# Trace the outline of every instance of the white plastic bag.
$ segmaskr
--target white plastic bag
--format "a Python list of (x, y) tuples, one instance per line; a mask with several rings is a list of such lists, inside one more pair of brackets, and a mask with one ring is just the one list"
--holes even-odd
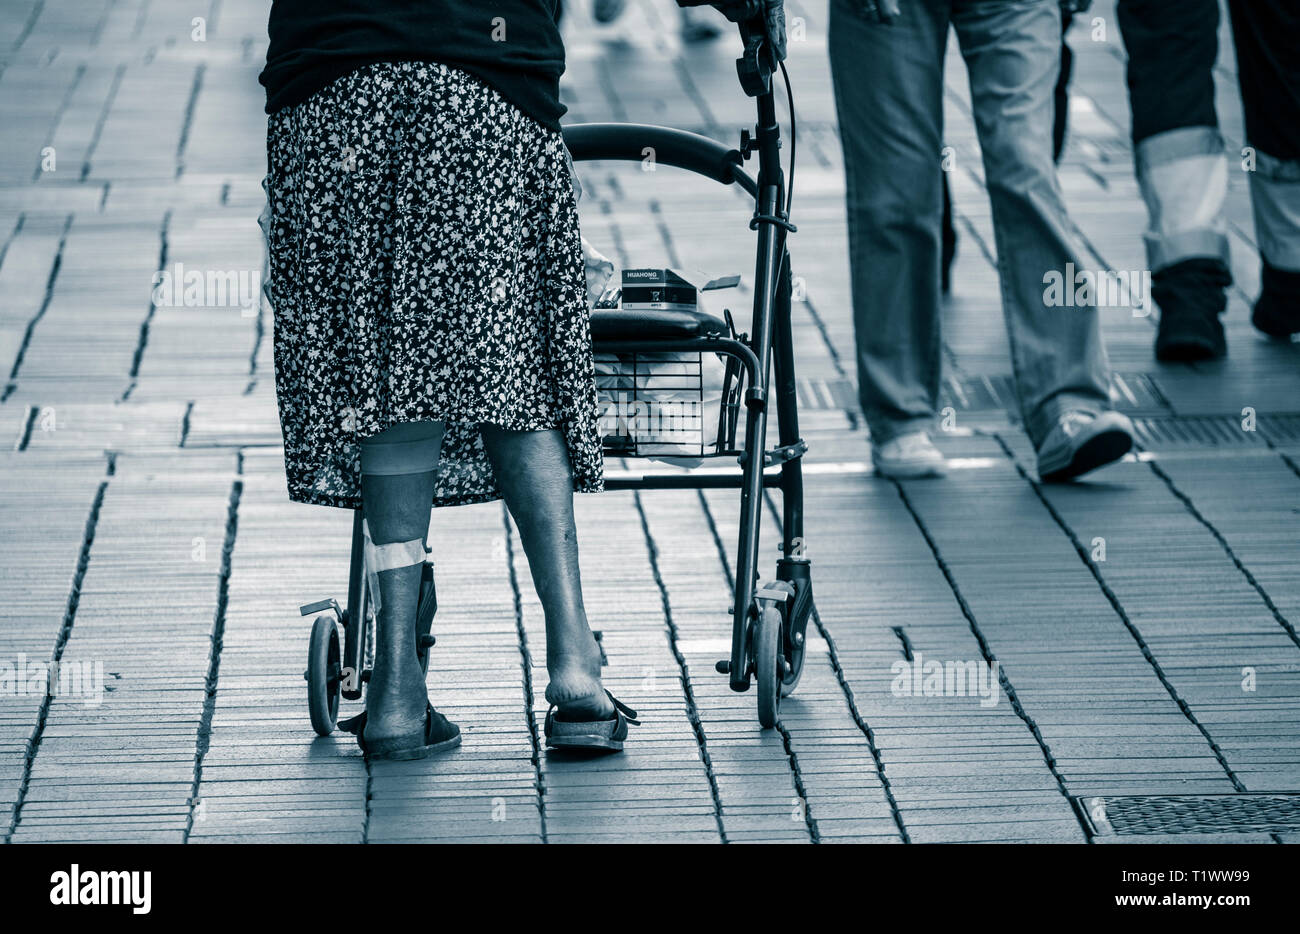
[(634, 367), (630, 355), (598, 355), (595, 362), (599, 407), (598, 426), (602, 438), (612, 437), (635, 444), (635, 455), (690, 466), (698, 465), (702, 455), (713, 453), (718, 437), (726, 368), (723, 358), (714, 353), (686, 352), (674, 353), (637, 354)]

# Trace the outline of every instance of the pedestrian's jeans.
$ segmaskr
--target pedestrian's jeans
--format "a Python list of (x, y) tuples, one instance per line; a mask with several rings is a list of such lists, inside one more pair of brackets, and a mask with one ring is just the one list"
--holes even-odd
[(1101, 338), (1096, 307), (1049, 307), (1045, 283), (1048, 272), (1090, 269), (1072, 233), (1052, 160), (1053, 91), (1059, 67), (1061, 28), (1058, 0), (907, 0), (893, 26), (877, 25), (862, 17), (858, 0), (832, 0), (829, 49), (845, 164), (854, 312), (861, 403), (876, 444), (932, 426), (941, 378), (940, 263), (943, 62), (949, 24), (955, 27), (970, 77), (972, 102), (992, 209), (1003, 307), (1022, 418), (1031, 440), (1039, 446), (1061, 413), (1075, 408), (1108, 409), (1108, 364)]

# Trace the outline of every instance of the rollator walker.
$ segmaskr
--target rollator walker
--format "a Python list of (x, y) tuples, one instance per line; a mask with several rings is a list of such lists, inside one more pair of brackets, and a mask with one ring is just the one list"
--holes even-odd
[[(638, 475), (630, 471), (606, 474), (606, 490), (697, 489), (740, 489), (741, 495), (730, 656), (715, 665), (734, 691), (747, 692), (756, 681), (757, 716), (763, 729), (776, 726), (781, 698), (794, 692), (803, 669), (808, 621), (814, 610), (809, 558), (804, 540), (802, 456), (808, 449), (799, 432), (791, 318), (791, 269), (785, 238), (796, 229), (788, 220), (789, 189), (780, 161), (781, 141), (772, 86), (776, 66), (760, 23), (741, 24), (745, 48), (736, 68), (746, 94), (757, 99), (757, 122), (753, 132), (742, 129), (739, 148), (734, 150), (704, 136), (661, 126), (615, 123), (576, 124), (563, 128), (564, 139), (575, 162), (604, 160), (642, 162), (648, 148), (657, 162), (742, 188), (756, 204), (749, 226), (758, 233), (750, 334), (736, 333), (729, 311), (725, 320), (699, 310), (638, 311), (615, 308), (594, 310), (590, 319), (594, 353), (634, 361), (650, 354), (716, 354), (727, 362), (718, 438), (703, 455), (704, 462), (733, 458), (739, 469), (711, 469)], [(365, 575), (361, 510), (354, 514), (347, 606), (328, 599), (301, 607), (303, 616), (315, 614), (306, 676), (312, 726), (323, 736), (336, 727), (340, 698), (362, 698), (373, 655), (373, 613)], [(773, 580), (759, 580), (761, 519), (766, 489), (780, 490), (782, 542)], [(417, 650), (427, 671), (436, 601), (432, 564), (427, 561), (422, 571)], [(619, 457), (643, 457), (634, 444), (611, 447), (606, 438), (606, 454)], [(777, 445), (767, 448), (767, 418), (774, 404), (778, 423)], [(792, 130), (791, 173), (794, 161), (794, 108), (786, 79)], [(756, 180), (742, 167), (756, 152), (758, 168)], [(736, 443), (741, 409), (744, 413), (743, 441)]]

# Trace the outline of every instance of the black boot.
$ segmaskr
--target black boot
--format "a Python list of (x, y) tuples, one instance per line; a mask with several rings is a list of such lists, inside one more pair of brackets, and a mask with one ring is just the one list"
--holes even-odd
[(1265, 262), (1262, 267), (1261, 292), (1255, 304), (1252, 316), (1252, 322), (1258, 330), (1274, 338), (1287, 339), (1300, 332), (1300, 271), (1286, 271), (1271, 266)]
[(1220, 316), (1226, 308), (1226, 288), (1232, 282), (1229, 270), (1220, 259), (1192, 258), (1175, 264), (1153, 274), (1152, 297), (1160, 312), (1155, 349), (1156, 359), (1165, 362), (1186, 362), (1219, 358), (1226, 354), (1226, 342)]

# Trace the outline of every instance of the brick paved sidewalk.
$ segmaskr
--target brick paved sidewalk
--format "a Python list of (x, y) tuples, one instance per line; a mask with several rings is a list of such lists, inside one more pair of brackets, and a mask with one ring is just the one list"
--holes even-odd
[[(435, 512), (431, 533), (441, 598), (431, 684), (434, 701), (464, 728), (464, 747), (436, 761), (366, 764), (349, 737), (314, 738), (302, 682), (308, 627), (297, 605), (345, 591), (348, 513), (287, 503), (274, 395), (267, 309), (156, 307), (150, 279), (158, 269), (259, 270), (264, 118), (256, 75), (265, 52), (266, 0), (16, 0), (0, 8), (0, 451), (0, 664), (61, 658), (64, 671), (104, 672), (101, 701), (12, 688), (0, 700), (0, 825), (7, 841), (780, 841), (785, 842), (1084, 841), (1095, 823), (1099, 841), (1204, 839), (1205, 824), (1172, 822), (1173, 801), (1143, 810), (1125, 796), (1296, 794), (1300, 777), (1300, 349), (1258, 340), (1247, 322), (1258, 270), (1244, 173), (1234, 173), (1230, 205), (1234, 258), (1226, 363), (1160, 367), (1151, 360), (1152, 321), (1120, 308), (1103, 311), (1118, 404), (1138, 420), (1144, 451), (1079, 486), (1035, 485), (1031, 449), (1013, 421), (988, 209), (960, 59), (951, 55), (946, 112), (961, 243), (947, 315), (947, 395), (956, 426), (939, 440), (956, 466), (948, 480), (897, 484), (873, 476), (855, 397), (840, 154), (825, 55), (826, 3), (787, 0), (807, 31), (789, 55), (800, 126), (794, 267), (806, 297), (794, 309), (809, 466), (808, 535), (819, 607), (804, 678), (775, 731), (758, 730), (752, 695), (733, 694), (712, 664), (727, 653), (738, 496), (719, 492), (614, 493), (578, 499), (588, 613), (604, 634), (610, 686), (645, 715), (624, 756), (587, 763), (548, 758), (538, 750), (545, 632), (517, 537), (500, 503)], [(569, 4), (568, 119), (658, 122), (732, 141), (751, 113), (733, 78), (734, 40), (682, 48), (667, 0), (639, 0), (617, 25), (598, 30), (578, 3)], [(716, 275), (753, 270), (747, 208), (735, 194), (675, 172), (584, 166), (583, 231), (619, 264), (684, 263)], [(1071, 141), (1060, 173), (1071, 209), (1099, 269), (1141, 269), (1144, 213), (1131, 172), (1122, 54), (1111, 2), (1096, 3), (1105, 39), (1078, 28)], [(897, 662), (998, 663), (997, 701), (899, 692)], [(1213, 839), (1300, 842), (1294, 799), (1273, 798), (1270, 812)], [(1231, 149), (1242, 143), (1230, 45), (1224, 44), (1219, 104)], [(770, 575), (777, 537), (769, 513), (763, 571)]]

